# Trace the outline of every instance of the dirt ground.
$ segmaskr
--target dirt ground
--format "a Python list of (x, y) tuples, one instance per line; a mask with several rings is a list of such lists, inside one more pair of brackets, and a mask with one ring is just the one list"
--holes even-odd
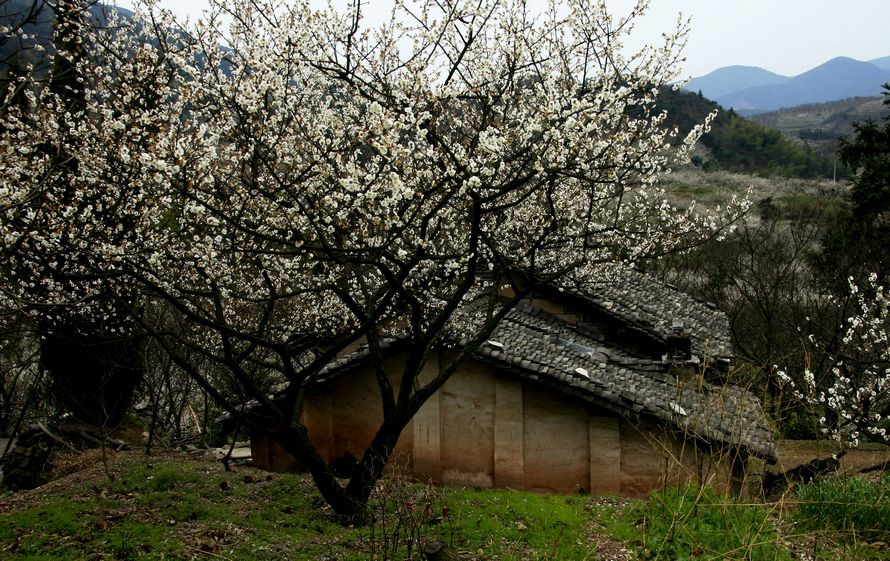
[[(817, 458), (827, 458), (839, 451), (838, 444), (827, 441), (805, 441), (781, 440), (778, 444), (779, 463), (771, 467), (769, 471), (785, 471)], [(883, 463), (890, 463), (890, 447), (877, 445), (865, 445), (848, 451), (841, 459), (839, 473), (843, 475), (851, 475), (859, 472), (863, 469)]]

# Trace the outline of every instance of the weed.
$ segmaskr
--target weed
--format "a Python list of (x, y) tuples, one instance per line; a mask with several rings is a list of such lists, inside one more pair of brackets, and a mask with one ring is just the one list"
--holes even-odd
[(797, 492), (798, 509), (797, 519), (801, 527), (811, 530), (834, 530), (838, 537), (854, 540), (886, 540), (890, 534), (890, 475), (885, 475), (881, 481), (871, 481), (858, 477), (842, 478), (828, 478), (817, 480), (799, 488)]
[(709, 488), (687, 485), (679, 487), (672, 487), (651, 493), (649, 500), (628, 511), (629, 518), (641, 533), (642, 557), (649, 560), (736, 559), (751, 561), (776, 561), (790, 559), (790, 553), (779, 545), (776, 529), (770, 519), (770, 511), (763, 506), (740, 503), (725, 496), (715, 495)]
[(370, 522), (367, 527), (368, 540), (372, 557), (384, 561), (395, 559), (413, 560), (421, 558), (421, 551), (423, 543), (439, 540), (453, 545), (454, 531), (453, 517), (444, 500), (444, 490), (429, 484), (423, 485), (412, 483), (405, 475), (393, 475), (379, 481), (370, 505)]

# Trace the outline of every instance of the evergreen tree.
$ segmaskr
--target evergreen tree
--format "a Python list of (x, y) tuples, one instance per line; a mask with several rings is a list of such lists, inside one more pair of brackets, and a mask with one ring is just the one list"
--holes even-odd
[[(845, 204), (826, 228), (820, 253), (816, 257), (816, 267), (831, 291), (836, 294), (844, 294), (848, 291), (849, 279), (853, 278), (858, 285), (865, 286), (871, 273), (876, 273), (880, 279), (886, 279), (890, 271), (890, 248), (886, 242), (890, 229), (890, 149), (890, 117), (886, 117), (881, 125), (871, 120), (854, 124), (855, 134), (841, 139), (838, 155), (841, 161), (856, 172)], [(885, 84), (885, 97), (890, 93), (890, 84)], [(890, 95), (883, 101), (890, 105)]]
[[(886, 116), (881, 126), (872, 120), (867, 120), (861, 123), (854, 123), (855, 132), (852, 138), (842, 137), (838, 151), (839, 158), (844, 164), (857, 171), (852, 181), (853, 185), (850, 195), (853, 210), (857, 217), (873, 223), (886, 222), (886, 217), (881, 217), (890, 207), (890, 116)], [(884, 84), (885, 105), (890, 106), (890, 84)]]

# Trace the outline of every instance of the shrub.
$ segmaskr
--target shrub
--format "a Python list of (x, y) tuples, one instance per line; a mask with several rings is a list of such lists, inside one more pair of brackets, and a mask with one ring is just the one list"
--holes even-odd
[(797, 494), (799, 508), (797, 514), (799, 524), (806, 529), (815, 530), (831, 530), (837, 532), (842, 538), (871, 540), (888, 537), (890, 533), (890, 474), (885, 474), (881, 481), (871, 481), (858, 477), (852, 477), (843, 479), (831, 478), (817, 480), (799, 488)]
[(643, 503), (631, 512), (642, 525), (643, 532), (642, 541), (643, 549), (641, 558), (651, 560), (731, 559), (760, 560), (786, 560), (791, 558), (789, 552), (778, 543), (776, 530), (769, 517), (769, 510), (760, 506), (740, 503), (726, 496), (716, 495), (708, 488), (699, 488), (693, 484), (652, 492), (647, 503)]

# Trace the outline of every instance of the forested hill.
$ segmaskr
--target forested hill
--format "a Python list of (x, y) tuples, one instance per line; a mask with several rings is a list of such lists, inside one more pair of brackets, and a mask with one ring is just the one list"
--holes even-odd
[(702, 122), (713, 109), (720, 109), (717, 117), (713, 122), (709, 133), (703, 136), (700, 142), (707, 150), (705, 155), (696, 155), (692, 162), (708, 170), (721, 170), (770, 176), (775, 175), (807, 178), (830, 177), (834, 170), (832, 160), (815, 153), (803, 143), (788, 138), (778, 130), (759, 124), (740, 116), (732, 110), (726, 110), (700, 95), (683, 90), (674, 90), (670, 86), (662, 88), (658, 98), (657, 108), (668, 112), (666, 126), (678, 126), (682, 138), (694, 126)]

